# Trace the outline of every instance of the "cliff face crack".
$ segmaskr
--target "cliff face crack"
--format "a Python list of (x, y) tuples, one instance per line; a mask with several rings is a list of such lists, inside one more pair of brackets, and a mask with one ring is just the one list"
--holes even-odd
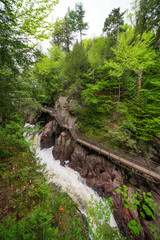
[(83, 138), (80, 133), (77, 132), (74, 127), (70, 127), (58, 116), (56, 112), (53, 108), (45, 107), (45, 112), (47, 112), (53, 117), (54, 117), (58, 124), (69, 131), (71, 135), (75, 142), (76, 142), (105, 156), (114, 161), (117, 163), (122, 165), (122, 167), (129, 167), (130, 169), (134, 169), (139, 172), (139, 173), (144, 175), (145, 178), (149, 178), (150, 181), (154, 181), (155, 183), (159, 183), (160, 181), (160, 172), (156, 169), (158, 168), (153, 161), (150, 161), (150, 165), (147, 164), (147, 160), (145, 158), (139, 157), (133, 158), (135, 157), (125, 155), (120, 153), (115, 153), (115, 152), (105, 148), (106, 147), (100, 147), (95, 144), (97, 143), (91, 143), (90, 140), (83, 139)]

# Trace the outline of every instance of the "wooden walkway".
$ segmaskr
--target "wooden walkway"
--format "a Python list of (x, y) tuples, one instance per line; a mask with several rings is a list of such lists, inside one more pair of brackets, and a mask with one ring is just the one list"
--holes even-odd
[(140, 157), (134, 157), (115, 152), (113, 150), (107, 149), (104, 147), (96, 146), (99, 145), (95, 143), (91, 143), (91, 141), (82, 137), (80, 133), (79, 133), (73, 128), (66, 125), (63, 121), (57, 114), (53, 108), (46, 107), (44, 112), (48, 112), (51, 116), (55, 118), (59, 125), (63, 128), (68, 130), (72, 136), (75, 142), (76, 142), (84, 146), (97, 152), (102, 155), (106, 156), (107, 157), (116, 163), (122, 165), (123, 167), (131, 169), (131, 170), (156, 183), (160, 183), (160, 169), (159, 165), (154, 162), (150, 160), (149, 159), (149, 164), (147, 159)]

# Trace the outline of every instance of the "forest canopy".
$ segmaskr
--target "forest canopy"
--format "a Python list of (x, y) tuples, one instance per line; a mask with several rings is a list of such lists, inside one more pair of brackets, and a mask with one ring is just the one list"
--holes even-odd
[[(104, 22), (104, 27), (101, 36), (89, 39), (82, 39), (89, 26), (84, 20), (85, 14), (85, 10), (82, 3), (76, 3), (75, 9), (68, 8), (66, 15), (61, 19), (57, 19), (54, 26), (47, 23), (46, 18), (53, 9), (57, 1), (44, 0), (43, 3), (39, 0), (33, 1), (6, 0), (8, 1), (1, 1), (1, 40), (0, 57), (1, 68), (0, 72), (1, 76), (1, 114), (4, 119), (9, 117), (17, 110), (21, 112), (29, 105), (36, 109), (43, 104), (52, 105), (55, 100), (60, 96), (64, 95), (71, 99), (78, 101), (79, 107), (72, 112), (78, 114), (77, 125), (81, 131), (93, 138), (94, 132), (104, 142), (110, 142), (114, 145), (122, 146), (122, 145), (135, 150), (139, 140), (148, 141), (152, 141), (154, 137), (159, 135), (160, 131), (160, 95), (159, 91), (160, 87), (159, 74), (159, 40), (160, 36), (159, 13), (158, 8), (160, 3), (156, 0), (149, 1), (149, 5), (145, 4), (143, 0), (136, 1), (129, 17), (135, 24), (129, 25), (124, 22), (124, 16), (127, 12), (121, 12), (120, 8), (113, 9)], [(46, 55), (41, 52), (35, 39), (40, 40), (46, 37), (47, 31), (52, 30), (52, 46)], [(79, 35), (79, 41), (74, 39)], [(153, 7), (155, 10), (153, 14)]]
[[(74, 100), (78, 101), (79, 107), (73, 111), (78, 117), (77, 123), (79, 130), (92, 137), (98, 136), (99, 140), (103, 142), (109, 142), (119, 147), (125, 146), (130, 149), (136, 151), (139, 140), (148, 141), (152, 141), (154, 137), (160, 134), (160, 99), (159, 56), (159, 24), (158, 19), (159, 15), (159, 11), (154, 10), (154, 17), (157, 21), (152, 20), (151, 15), (151, 8), (147, 6), (143, 11), (143, 18), (142, 15), (142, 8), (145, 3), (141, 0), (136, 7), (132, 8), (132, 15), (128, 13), (128, 17), (135, 22), (134, 26), (124, 23), (124, 16), (128, 12), (121, 12), (120, 8), (113, 9), (104, 22), (104, 27), (101, 36), (89, 39), (74, 40), (78, 30), (77, 22), (79, 11), (69, 9), (63, 20), (58, 19), (53, 30), (52, 39), (52, 46), (47, 55), (36, 63), (31, 76), (36, 79), (38, 85), (42, 91), (40, 96), (44, 96), (44, 101), (48, 100), (47, 104), (51, 104), (60, 96), (67, 96), (69, 100)], [(83, 29), (87, 29), (87, 24), (83, 21), (85, 10), (81, 16)], [(154, 0), (149, 5), (158, 7), (159, 3)], [(83, 5), (77, 5), (75, 9), (83, 9)], [(50, 67), (43, 64), (44, 61), (51, 63)], [(140, 25), (147, 27), (141, 29)], [(144, 24), (144, 15), (145, 16), (145, 26)], [(51, 57), (51, 51), (54, 56)], [(56, 65), (60, 67), (55, 68)], [(49, 89), (50, 95), (47, 89)]]

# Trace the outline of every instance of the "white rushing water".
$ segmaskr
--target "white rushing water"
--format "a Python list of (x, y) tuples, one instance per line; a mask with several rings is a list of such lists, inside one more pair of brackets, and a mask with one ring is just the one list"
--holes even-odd
[[(100, 198), (96, 192), (85, 184), (85, 179), (82, 178), (79, 173), (68, 167), (64, 167), (60, 165), (60, 161), (54, 159), (52, 153), (53, 147), (50, 148), (40, 149), (40, 135), (36, 134), (35, 139), (34, 137), (32, 149), (35, 148), (37, 157), (39, 157), (42, 164), (46, 164), (46, 169), (48, 173), (48, 181), (53, 183), (59, 186), (61, 186), (62, 191), (66, 192), (79, 206), (80, 211), (83, 213), (85, 212), (84, 205), (85, 207), (85, 201), (89, 202), (90, 201), (92, 195), (94, 200), (100, 200)], [(117, 225), (112, 214), (111, 216), (110, 223), (111, 226), (117, 227)]]

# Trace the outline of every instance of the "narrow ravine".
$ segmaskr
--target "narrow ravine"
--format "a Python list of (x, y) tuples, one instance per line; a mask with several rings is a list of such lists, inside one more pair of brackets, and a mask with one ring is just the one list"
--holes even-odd
[[(85, 213), (85, 201), (89, 202), (90, 201), (92, 195), (94, 200), (100, 200), (100, 198), (96, 192), (85, 184), (85, 179), (83, 179), (77, 171), (75, 171), (67, 166), (65, 167), (60, 165), (60, 161), (54, 159), (52, 153), (53, 147), (49, 148), (40, 149), (40, 135), (36, 134), (34, 138), (32, 146), (32, 150), (34, 149), (36, 152), (36, 156), (40, 159), (40, 163), (46, 165), (46, 169), (48, 173), (48, 181), (53, 183), (61, 187), (62, 191), (66, 192), (78, 205), (79, 206), (79, 210), (83, 213)], [(111, 214), (110, 225), (113, 227), (117, 227), (117, 225), (114, 219), (113, 214)]]

